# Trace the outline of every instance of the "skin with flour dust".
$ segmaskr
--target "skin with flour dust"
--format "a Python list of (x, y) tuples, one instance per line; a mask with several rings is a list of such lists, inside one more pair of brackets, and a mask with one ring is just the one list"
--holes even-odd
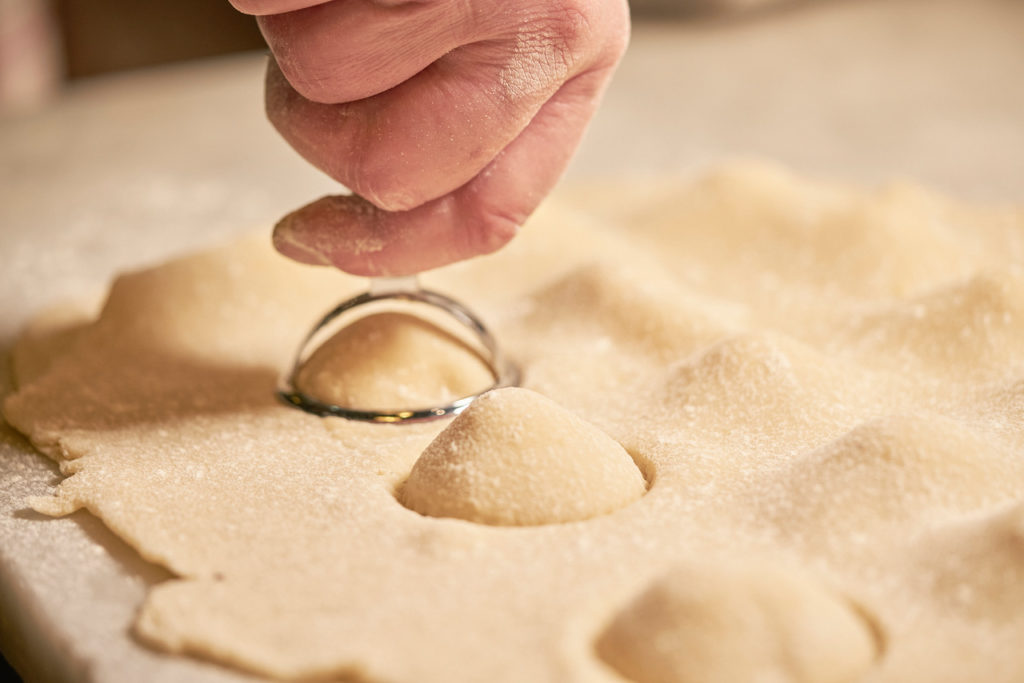
[(354, 194), (324, 197), (284, 217), (275, 228), (274, 241), (278, 251), (303, 263), (334, 266), (357, 275), (407, 275), (497, 250), (507, 242), (553, 187), (569, 161), (629, 40), (629, 12), (625, 0), (477, 0), (469, 3), (444, 0), (230, 0), (238, 10), (255, 15), (273, 54), (266, 76), (266, 108), (269, 119), (289, 144), (311, 163), (352, 190)]

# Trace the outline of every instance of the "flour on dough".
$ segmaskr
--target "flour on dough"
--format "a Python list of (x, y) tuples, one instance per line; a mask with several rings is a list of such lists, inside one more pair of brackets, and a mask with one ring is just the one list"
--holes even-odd
[[(1012, 207), (971, 207), (905, 183), (868, 191), (799, 178), (771, 165), (727, 166), (698, 177), (584, 186), (544, 204), (515, 241), (495, 254), (423, 275), (427, 285), (464, 301), (485, 320), (524, 374), (524, 387), (494, 394), (454, 420), (391, 427), (314, 417), (276, 401), (273, 388), (307, 330), (332, 306), (365, 286), (353, 277), (289, 262), (273, 253), (264, 236), (119, 277), (98, 319), (25, 354), (4, 416), (60, 465), (65, 478), (53, 496), (32, 503), (49, 515), (89, 509), (144, 557), (171, 569), (177, 578), (154, 587), (139, 611), (135, 634), (156, 649), (203, 658), (266, 676), (422, 683), (469, 681), (563, 683), (750, 680), (756, 672), (778, 681), (870, 680), (875, 683), (1024, 680), (1021, 527), (1024, 445), (1024, 209)], [(381, 367), (348, 366), (361, 397), (396, 388), (384, 345), (363, 356)], [(482, 369), (458, 347), (448, 369), (471, 377)], [(419, 366), (402, 384), (445, 384)]]

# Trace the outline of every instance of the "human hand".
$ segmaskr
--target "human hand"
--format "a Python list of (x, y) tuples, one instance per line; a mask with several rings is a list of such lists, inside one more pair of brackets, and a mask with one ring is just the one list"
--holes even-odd
[(505, 244), (551, 189), (569, 161), (627, 43), (630, 28), (626, 0), (230, 0), (237, 9), (255, 15), (273, 54), (266, 78), (266, 110), (271, 123), (304, 158), (353, 191), (353, 195), (324, 197), (284, 217), (274, 229), (274, 244), (283, 254), (305, 263), (331, 265), (357, 275), (407, 275), (493, 251)]

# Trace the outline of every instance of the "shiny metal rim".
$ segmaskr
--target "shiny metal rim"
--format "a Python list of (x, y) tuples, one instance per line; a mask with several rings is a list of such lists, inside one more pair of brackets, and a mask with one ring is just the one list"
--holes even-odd
[[(322, 318), (303, 341), (296, 359), (288, 373), (282, 378), (277, 394), (287, 404), (321, 417), (334, 416), (354, 420), (381, 423), (397, 423), (429, 420), (457, 415), (482, 394), (501, 387), (518, 385), (521, 373), (515, 364), (504, 358), (494, 337), (479, 318), (462, 304), (442, 294), (429, 290), (418, 289), (414, 291), (399, 291), (384, 293), (365, 292), (341, 303)], [(358, 307), (387, 300), (409, 302), (429, 305), (446, 313), (471, 332), (480, 346), (482, 359), (487, 363), (495, 381), (484, 391), (457, 399), (448, 404), (416, 409), (392, 411), (369, 411), (340, 406), (322, 401), (297, 389), (295, 383), (300, 368), (305, 359), (302, 353), (317, 334), (338, 317)]]

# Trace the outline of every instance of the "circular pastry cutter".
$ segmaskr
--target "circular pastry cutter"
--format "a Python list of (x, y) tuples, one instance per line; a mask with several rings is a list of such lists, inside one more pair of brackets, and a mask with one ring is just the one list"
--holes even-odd
[[(287, 404), (319, 416), (336, 416), (354, 420), (387, 423), (395, 423), (428, 420), (457, 414), (463, 410), (477, 397), (493, 389), (519, 384), (520, 372), (517, 366), (504, 357), (495, 338), (478, 316), (461, 303), (438, 292), (420, 288), (417, 275), (393, 278), (385, 277), (371, 278), (368, 291), (341, 302), (318, 322), (303, 342), (290, 369), (281, 379), (278, 394)], [(329, 338), (345, 325), (345, 320), (357, 319), (369, 307), (379, 308), (395, 302), (424, 305), (454, 322), (464, 334), (460, 335), (488, 366), (494, 381), (492, 385), (477, 393), (461, 397), (444, 404), (398, 410), (378, 411), (339, 405), (301, 390), (297, 384), (299, 373), (307, 359)]]

